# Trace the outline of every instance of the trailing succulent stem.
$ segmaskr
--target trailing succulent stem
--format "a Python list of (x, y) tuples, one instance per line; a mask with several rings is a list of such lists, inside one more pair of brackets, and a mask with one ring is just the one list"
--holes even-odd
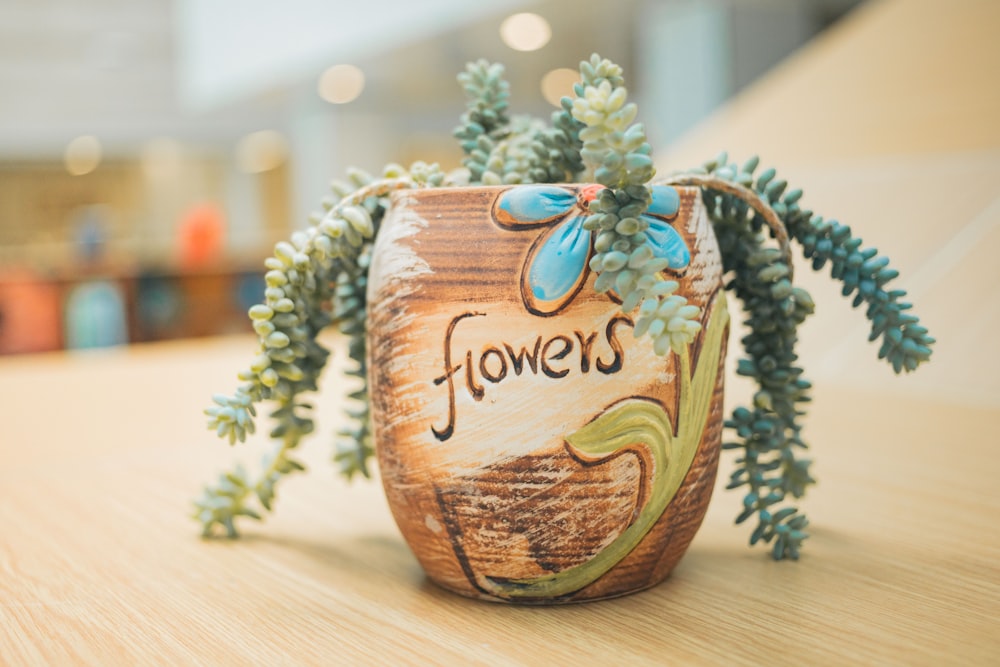
[(562, 110), (552, 113), (552, 126), (545, 126), (540, 120), (525, 116), (508, 117), (509, 84), (503, 77), (503, 65), (480, 60), (466, 65), (466, 70), (458, 75), (458, 81), (466, 94), (467, 108), (454, 132), (465, 154), (463, 164), (468, 171), (469, 182), (485, 185), (570, 182), (585, 169), (580, 154), (581, 142), (578, 135), (582, 125), (571, 115), (571, 98), (564, 98)]
[[(800, 208), (801, 189), (786, 192), (787, 182), (775, 179), (775, 171), (768, 168), (755, 177), (758, 161), (755, 157), (741, 166), (728, 162), (725, 154), (705, 165), (704, 173), (677, 178), (701, 184), (727, 271), (733, 276), (728, 286), (744, 304), (749, 332), (742, 340), (746, 356), (740, 360), (737, 373), (753, 379), (759, 385), (751, 406), (736, 408), (726, 424), (739, 439), (725, 444), (724, 448), (742, 450), (728, 488), (748, 487), (737, 524), (756, 515), (758, 522), (751, 535), (751, 543), (773, 541), (772, 553), (775, 558), (797, 558), (808, 520), (795, 507), (778, 507), (789, 496), (798, 499), (813, 482), (809, 469), (811, 462), (797, 456), (807, 446), (801, 437), (802, 404), (808, 402), (810, 383), (802, 377), (802, 369), (795, 365), (797, 328), (814, 309), (811, 296), (791, 283), (792, 269), (787, 252), (788, 236), (802, 244), (805, 255), (817, 270), (832, 262), (832, 276), (844, 282), (844, 296), (855, 293), (854, 305), (869, 303), (867, 314), (873, 323), (872, 339), (884, 336), (879, 356), (888, 359), (896, 372), (913, 370), (929, 358), (932, 341), (915, 317), (905, 312), (911, 305), (897, 301), (906, 292), (885, 290), (883, 286), (898, 275), (874, 249), (861, 249), (861, 240), (851, 237), (849, 229)], [(782, 248), (767, 247), (764, 230), (770, 230)], [(777, 228), (771, 214), (781, 222)]]
[[(499, 145), (510, 133), (508, 112), (509, 84), (503, 77), (503, 65), (480, 60), (466, 65), (465, 71), (458, 75), (458, 80), (464, 91), (468, 102), (467, 111), (461, 116), (461, 124), (453, 131), (466, 156), (462, 164), (469, 170), (470, 180), (474, 182), (483, 182), (485, 174), (492, 174), (494, 178), (499, 178), (497, 172), (503, 170), (503, 156), (497, 155)], [(500, 164), (495, 163), (499, 158)]]
[(582, 225), (596, 234), (590, 268), (598, 274), (594, 288), (599, 292), (615, 291), (622, 299), (622, 310), (628, 314), (639, 307), (635, 335), (650, 334), (657, 354), (664, 355), (671, 350), (682, 353), (700, 329), (699, 309), (675, 292), (679, 283), (660, 277), (669, 260), (655, 257), (646, 234), (649, 222), (643, 216), (652, 200), (649, 184), (655, 172), (643, 125), (632, 123), (637, 114), (637, 105), (628, 102), (620, 67), (596, 55), (581, 64), (582, 84), (577, 85), (577, 96), (571, 106), (573, 117), (584, 126), (579, 133), (582, 144), (580, 155), (596, 181), (605, 187), (590, 205), (590, 214)]
[[(655, 256), (649, 236), (650, 183), (655, 173), (650, 148), (618, 66), (596, 55), (580, 64), (581, 79), (546, 126), (535, 119), (508, 116), (509, 87), (500, 65), (478, 60), (457, 77), (467, 96), (467, 107), (454, 133), (464, 153), (464, 171), (447, 177), (434, 165), (415, 163), (408, 171), (391, 164), (378, 181), (359, 171), (349, 173), (351, 183), (332, 185), (336, 198), (324, 203), (325, 214), (313, 217), (310, 228), (277, 245), (267, 261), (265, 301), (248, 312), (261, 345), (233, 396), (216, 395), (207, 413), (210, 428), (234, 444), (255, 432), (255, 403), (274, 402), (272, 437), (276, 442), (255, 480), (241, 467), (223, 475), (194, 504), (205, 535), (221, 530), (234, 537), (236, 517), (262, 518), (256, 505), (270, 511), (279, 479), (305, 467), (291, 456), (303, 437), (315, 430), (310, 407), (301, 397), (315, 390), (330, 353), (316, 341), (320, 331), (333, 324), (347, 337), (348, 376), (354, 378), (347, 427), (339, 432), (335, 457), (344, 476), (369, 475), (368, 463), (373, 453), (366, 374), (366, 288), (371, 245), (387, 210), (390, 191), (412, 187), (475, 184), (553, 183), (592, 180), (606, 187), (595, 194), (583, 226), (594, 238), (590, 267), (596, 273), (595, 290), (620, 296), (624, 313), (634, 314), (636, 336), (648, 334), (658, 355), (677, 353), (683, 361), (700, 327), (700, 310), (676, 292), (679, 283), (667, 278), (668, 260)], [(730, 289), (743, 304), (748, 330), (737, 372), (758, 384), (751, 406), (736, 407), (726, 425), (737, 437), (722, 447), (741, 451), (728, 488), (747, 488), (737, 523), (757, 517), (749, 542), (770, 544), (773, 558), (798, 558), (808, 520), (786, 500), (803, 496), (812, 479), (800, 420), (810, 387), (796, 361), (797, 328), (814, 309), (810, 295), (792, 284), (791, 239), (799, 243), (816, 271), (828, 266), (856, 307), (865, 303), (873, 340), (881, 339), (879, 354), (898, 372), (914, 370), (930, 357), (933, 340), (904, 301), (905, 292), (887, 286), (899, 274), (873, 248), (864, 248), (849, 228), (800, 208), (801, 190), (789, 191), (772, 169), (759, 172), (757, 158), (736, 166), (724, 154), (700, 168), (670, 178), (668, 184), (700, 187), (718, 241)]]
[[(527, 182), (545, 183), (573, 182), (578, 180), (585, 167), (581, 156), (582, 142), (579, 135), (584, 125), (574, 117), (572, 112), (573, 98), (562, 97), (560, 110), (552, 113), (551, 126), (542, 128), (534, 133), (532, 140)], [(575, 91), (577, 96), (582, 95), (582, 84), (578, 83)]]
[(348, 354), (356, 366), (347, 373), (362, 377), (362, 388), (349, 395), (357, 405), (346, 413), (352, 425), (343, 430), (335, 457), (345, 475), (368, 474), (367, 461), (372, 454), (365, 373), (365, 327), (364, 284), (371, 244), (388, 205), (387, 195), (395, 190), (423, 185), (439, 185), (444, 177), (436, 167), (417, 162), (409, 172), (391, 164), (377, 182), (360, 170), (350, 172), (351, 185), (336, 183), (331, 187), (340, 200), (324, 202), (325, 214), (314, 216), (308, 229), (294, 233), (290, 242), (278, 242), (273, 256), (265, 260), (265, 302), (251, 307), (249, 314), (259, 340), (259, 351), (249, 368), (238, 375), (243, 383), (232, 396), (215, 395), (213, 406), (205, 410), (211, 428), (234, 444), (254, 432), (255, 404), (268, 399), (278, 405), (270, 415), (276, 423), (269, 435), (277, 441), (273, 451), (265, 459), (260, 476), (252, 481), (243, 469), (223, 474), (216, 485), (207, 487), (195, 504), (195, 515), (207, 536), (219, 525), (228, 536), (235, 536), (234, 518), (242, 515), (260, 519), (260, 513), (248, 506), (255, 496), (263, 508), (270, 511), (277, 484), (283, 476), (306, 469), (289, 455), (315, 427), (311, 405), (301, 400), (301, 395), (317, 390), (319, 377), (331, 353), (316, 341), (321, 331), (333, 323), (348, 337)]
[[(796, 328), (812, 311), (812, 301), (803, 289), (792, 287), (790, 280), (791, 267), (784, 252), (765, 243), (763, 219), (745, 199), (720, 189), (705, 189), (704, 195), (722, 254), (723, 266), (733, 277), (726, 286), (742, 301), (749, 331), (742, 341), (746, 355), (739, 363), (737, 373), (756, 379), (759, 388), (750, 407), (737, 407), (727, 425), (742, 441), (724, 443), (724, 449), (743, 448), (728, 488), (749, 486), (737, 524), (756, 515), (758, 522), (751, 536), (751, 543), (774, 541), (772, 552), (775, 558), (797, 558), (801, 543), (805, 538), (806, 517), (792, 507), (777, 507), (789, 496), (800, 497), (809, 483), (809, 461), (798, 459), (796, 450), (805, 446), (799, 436), (801, 430), (799, 405), (808, 401), (809, 383), (801, 376), (802, 370), (795, 365)], [(755, 161), (750, 161), (735, 182), (751, 188)]]
[(370, 260), (370, 248), (366, 248), (359, 260), (356, 273), (342, 273), (338, 280), (334, 308), (339, 330), (347, 339), (347, 353), (352, 366), (345, 371), (346, 375), (357, 379), (358, 387), (347, 395), (352, 404), (346, 414), (351, 424), (339, 431), (334, 459), (339, 464), (341, 473), (350, 480), (356, 473), (369, 478), (368, 462), (373, 453), (369, 401), (367, 382), (366, 295), (368, 268)]

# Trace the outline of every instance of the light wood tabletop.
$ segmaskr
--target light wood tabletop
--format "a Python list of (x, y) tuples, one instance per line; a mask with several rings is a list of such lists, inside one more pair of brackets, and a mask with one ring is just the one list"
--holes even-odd
[[(732, 527), (740, 496), (721, 488), (734, 459), (724, 454), (716, 494), (702, 529), (670, 579), (649, 591), (615, 600), (552, 608), (506, 606), (463, 599), (428, 582), (394, 526), (377, 481), (344, 483), (329, 460), (342, 402), (332, 372), (317, 402), (319, 429), (302, 452), (311, 473), (289, 478), (279, 490), (276, 513), (263, 524), (245, 524), (242, 540), (201, 540), (189, 503), (204, 483), (237, 460), (256, 467), (265, 444), (259, 440), (232, 449), (206, 432), (201, 411), (214, 391), (228, 391), (255, 348), (251, 336), (239, 336), (79, 353), (0, 358), (0, 665), (563, 664), (818, 664), (1000, 665), (1000, 458), (996, 431), (1000, 418), (1000, 363), (991, 346), (1000, 323), (1000, 302), (992, 290), (1000, 277), (1000, 101), (993, 83), (1000, 68), (1000, 42), (979, 34), (1000, 24), (996, 2), (884, 2), (865, 7), (670, 150), (665, 166), (687, 166), (729, 144), (737, 157), (750, 145), (805, 192), (809, 207), (837, 216), (894, 259), (924, 321), (939, 339), (933, 362), (910, 377), (893, 378), (866, 342), (862, 314), (851, 310), (825, 277), (796, 273), (815, 296), (820, 310), (802, 331), (802, 361), (816, 387), (806, 427), (819, 483), (801, 503), (813, 522), (801, 561), (773, 562), (762, 548), (749, 549), (745, 526)], [(816, 119), (791, 103), (814, 91), (840, 107)], [(727, 402), (744, 401), (751, 390), (730, 373)], [(955, 127), (961, 117), (979, 128)]]

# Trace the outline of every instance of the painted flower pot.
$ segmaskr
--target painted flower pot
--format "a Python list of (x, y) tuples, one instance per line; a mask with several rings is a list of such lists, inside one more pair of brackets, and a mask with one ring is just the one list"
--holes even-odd
[(649, 338), (634, 339), (632, 318), (621, 312), (615, 293), (596, 294), (588, 264), (592, 251), (591, 233), (582, 227), (586, 206), (600, 186), (525, 185), (397, 192), (377, 239), (369, 275), (369, 365), (375, 441), (385, 493), (402, 534), (432, 581), (453, 592), (487, 600), (540, 604), (602, 599), (645, 589), (663, 580), (682, 557), (706, 513), (717, 469), (722, 420), (723, 366), (728, 328), (720, 254), (698, 190), (657, 186), (647, 220), (657, 255), (671, 259), (667, 273), (692, 304), (701, 307), (701, 332), (683, 354), (655, 355)]

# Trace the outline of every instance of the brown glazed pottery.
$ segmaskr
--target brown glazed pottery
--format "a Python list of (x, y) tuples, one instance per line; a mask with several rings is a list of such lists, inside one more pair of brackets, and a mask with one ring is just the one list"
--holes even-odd
[(622, 313), (616, 293), (596, 294), (588, 262), (593, 250), (592, 234), (582, 227), (586, 206), (601, 186), (521, 185), (414, 190), (395, 193), (374, 248), (368, 287), (370, 387), (376, 447), (385, 492), (401, 532), (429, 577), (442, 587), (463, 595), (495, 601), (546, 604), (609, 598), (644, 589), (663, 581), (682, 556), (704, 518), (716, 474), (722, 426), (723, 365), (728, 325), (719, 251), (698, 190), (657, 186), (647, 219), (656, 254), (671, 259), (664, 276), (680, 283), (677, 292), (701, 309), (701, 331), (684, 352), (655, 356), (650, 337), (634, 338), (632, 317)]

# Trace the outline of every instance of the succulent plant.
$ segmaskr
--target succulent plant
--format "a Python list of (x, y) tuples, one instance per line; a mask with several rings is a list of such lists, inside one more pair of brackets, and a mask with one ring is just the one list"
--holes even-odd
[(800, 419), (811, 387), (796, 363), (797, 328), (815, 308), (809, 293), (794, 284), (790, 241), (796, 241), (816, 271), (828, 266), (855, 307), (865, 305), (873, 340), (882, 340), (878, 354), (898, 373), (911, 371), (930, 358), (933, 339), (910, 311), (903, 290), (888, 288), (898, 274), (874, 248), (868, 248), (846, 227), (801, 207), (802, 190), (790, 190), (773, 169), (761, 170), (755, 157), (740, 165), (722, 155), (697, 168), (657, 182), (650, 147), (617, 65), (595, 54), (580, 64), (580, 80), (548, 122), (508, 114), (509, 87), (498, 64), (471, 62), (458, 77), (468, 99), (455, 135), (464, 154), (463, 168), (446, 174), (436, 164), (388, 165), (377, 179), (356, 169), (331, 187), (336, 198), (310, 220), (311, 227), (278, 244), (267, 261), (265, 300), (248, 311), (260, 346), (233, 395), (216, 395), (207, 410), (210, 428), (234, 444), (254, 432), (257, 403), (272, 403), (274, 448), (254, 477), (241, 467), (221, 475), (195, 502), (195, 516), (207, 536), (219, 533), (235, 538), (237, 517), (261, 518), (261, 509), (271, 511), (279, 480), (306, 467), (294, 458), (295, 450), (315, 426), (307, 394), (316, 391), (330, 352), (316, 340), (321, 330), (334, 325), (347, 339), (351, 375), (359, 388), (349, 394), (348, 426), (339, 432), (334, 458), (345, 477), (370, 475), (368, 463), (373, 453), (366, 381), (366, 280), (372, 246), (394, 190), (438, 186), (584, 182), (597, 183), (581, 230), (573, 230), (594, 249), (584, 270), (596, 272), (595, 290), (617, 294), (624, 312), (635, 315), (635, 335), (649, 337), (657, 355), (682, 354), (699, 329), (699, 309), (689, 304), (663, 272), (672, 262), (648, 212), (653, 201), (653, 183), (699, 187), (719, 244), (728, 281), (724, 287), (742, 302), (748, 329), (737, 371), (758, 386), (751, 405), (737, 407), (725, 423), (733, 437), (722, 446), (740, 452), (728, 488), (746, 488), (737, 524), (756, 516), (749, 543), (767, 542), (774, 559), (798, 558), (808, 520), (787, 500), (801, 497), (813, 481)]

